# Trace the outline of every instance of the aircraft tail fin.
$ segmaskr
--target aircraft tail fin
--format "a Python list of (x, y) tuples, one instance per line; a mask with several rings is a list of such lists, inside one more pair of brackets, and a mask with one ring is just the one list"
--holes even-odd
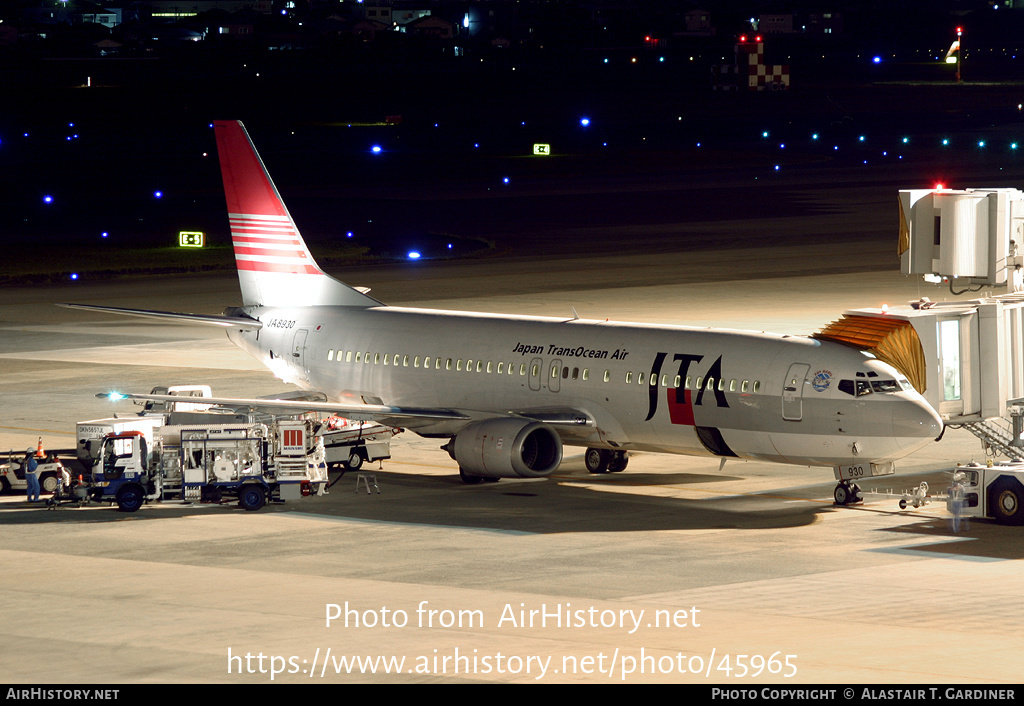
[(380, 302), (324, 273), (315, 262), (245, 129), (240, 121), (215, 121), (214, 126), (228, 211), (232, 240), (244, 305), (280, 306), (346, 305), (355, 306), (378, 306)]

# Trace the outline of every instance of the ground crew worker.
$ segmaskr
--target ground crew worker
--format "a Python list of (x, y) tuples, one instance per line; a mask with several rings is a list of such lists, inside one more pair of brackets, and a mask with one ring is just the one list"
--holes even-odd
[(35, 458), (36, 450), (30, 447), (27, 450), (23, 465), (23, 469), (27, 485), (27, 498), (28, 502), (39, 502), (41, 490), (38, 473), (38, 463)]

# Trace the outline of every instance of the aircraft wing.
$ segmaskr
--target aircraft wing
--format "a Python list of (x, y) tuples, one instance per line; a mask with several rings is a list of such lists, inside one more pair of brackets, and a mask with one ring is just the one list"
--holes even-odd
[(395, 421), (420, 419), (425, 420), (468, 420), (472, 418), (455, 410), (400, 407), (385, 405), (362, 404), (322, 401), (314, 401), (307, 399), (271, 399), (265, 398), (247, 399), (212, 397), (184, 397), (176, 395), (122, 393), (112, 392), (96, 394), (99, 398), (113, 400), (131, 399), (178, 403), (185, 402), (207, 404), (242, 411), (258, 411), (274, 413), (295, 414), (310, 412), (334, 413), (355, 420)]
[(226, 328), (236, 328), (261, 329), (263, 325), (260, 321), (247, 317), (242, 317), (215, 315), (192, 314), (103, 306), (66, 303), (60, 303), (56, 306), (67, 308), (94, 311), (124, 315), (160, 319), (166, 321), (179, 321), (183, 323), (188, 323), (220, 326)]
[[(503, 415), (480, 411), (405, 407), (377, 404), (330, 402), (322, 393), (296, 391), (275, 396), (250, 399), (238, 398), (206, 397), (196, 398), (150, 393), (98, 393), (96, 397), (114, 401), (126, 399), (166, 402), (186, 402), (207, 404), (240, 412), (256, 412), (286, 414), (300, 414), (308, 412), (330, 413), (357, 420), (369, 420), (410, 428), (441, 422), (468, 422), (478, 419)], [(528, 410), (508, 410), (505, 415), (530, 419), (560, 427), (594, 427), (595, 421), (589, 413), (569, 408), (544, 408)]]

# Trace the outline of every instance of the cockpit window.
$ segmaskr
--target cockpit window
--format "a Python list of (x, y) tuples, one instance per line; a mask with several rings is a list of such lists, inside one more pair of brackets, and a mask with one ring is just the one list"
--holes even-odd
[(874, 392), (884, 393), (891, 392), (900, 392), (902, 388), (900, 386), (895, 380), (881, 379), (883, 380), (872, 380), (871, 385)]
[(874, 393), (891, 393), (900, 392), (906, 389), (910, 389), (909, 383), (904, 384), (901, 381), (889, 379), (874, 379), (872, 380), (841, 380), (838, 387), (840, 391), (850, 395), (858, 397)]
[(855, 381), (851, 380), (841, 380), (839, 384), (839, 390), (849, 395), (857, 397), (873, 393), (869, 382), (860, 380)]

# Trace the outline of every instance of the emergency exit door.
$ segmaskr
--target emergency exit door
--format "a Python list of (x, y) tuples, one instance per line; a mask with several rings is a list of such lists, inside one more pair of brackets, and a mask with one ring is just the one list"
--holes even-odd
[(806, 377), (809, 370), (809, 364), (795, 363), (790, 366), (784, 381), (782, 399), (782, 414), (784, 419), (790, 421), (802, 421), (802, 398)]

